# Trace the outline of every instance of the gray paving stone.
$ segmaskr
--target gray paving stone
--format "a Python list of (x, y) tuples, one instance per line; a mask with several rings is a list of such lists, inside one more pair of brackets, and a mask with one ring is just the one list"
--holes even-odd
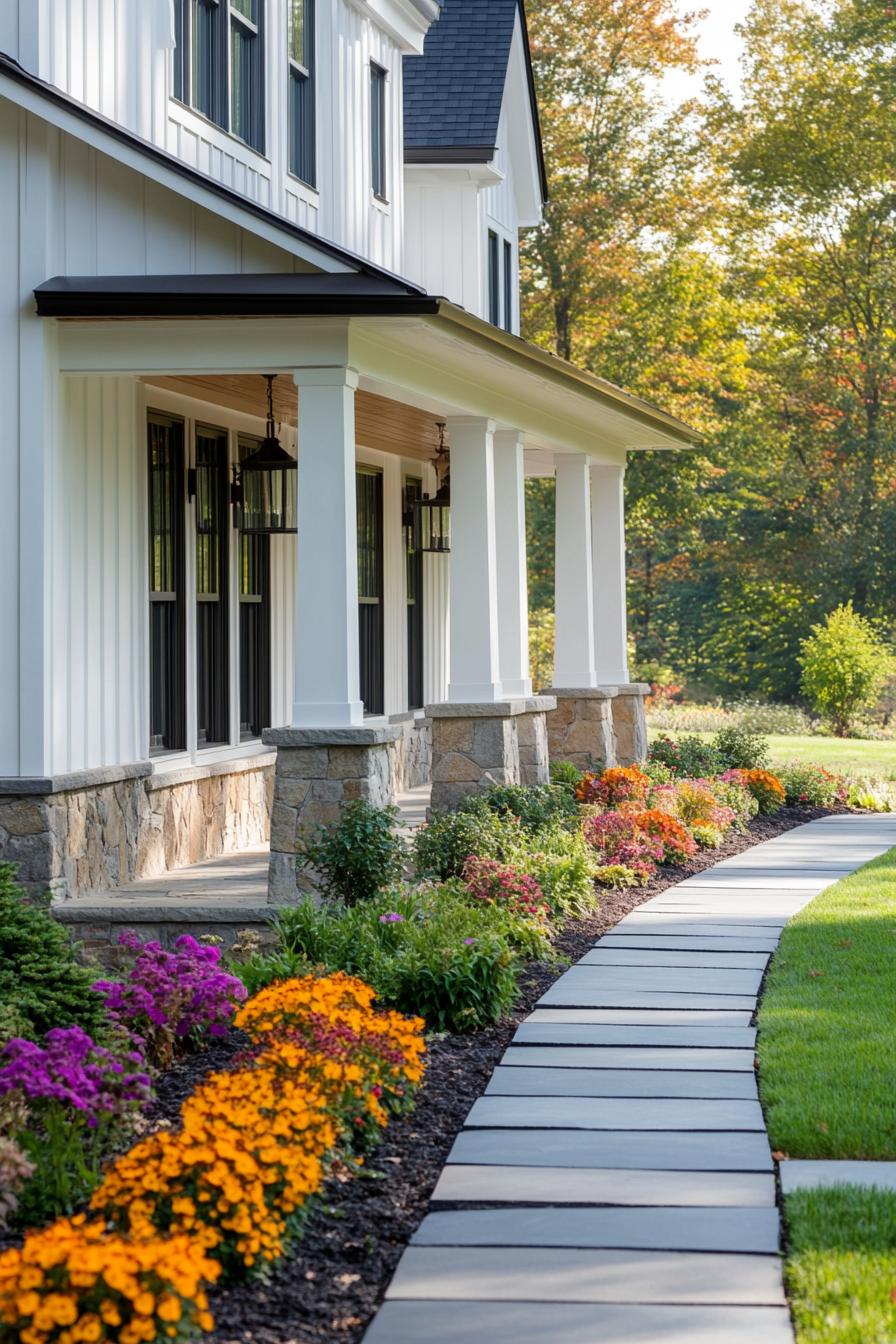
[(386, 1295), (387, 1300), (410, 1299), (499, 1301), (697, 1304), (784, 1305), (781, 1266), (775, 1257), (655, 1251), (587, 1250), (555, 1248), (505, 1247), (444, 1247), (410, 1246), (403, 1255)]
[(728, 936), (739, 937), (758, 937), (776, 940), (787, 921), (783, 918), (776, 921), (765, 922), (740, 913), (729, 915), (719, 914), (710, 919), (690, 913), (682, 913), (655, 911), (634, 911), (624, 919), (613, 929), (613, 937), (634, 934), (641, 936), (716, 937)]
[(852, 1160), (803, 1160), (789, 1159), (778, 1164), (782, 1190), (785, 1195), (799, 1189), (829, 1188), (837, 1185), (850, 1184), (896, 1191), (896, 1162)]
[(702, 1011), (690, 1009), (680, 1010), (590, 1009), (536, 1008), (525, 1020), (530, 1023), (535, 1021), (617, 1025), (654, 1025), (749, 1026), (752, 1014), (745, 1010), (732, 1010)]
[(773, 953), (778, 945), (779, 938), (715, 936), (701, 937), (684, 934), (672, 935), (643, 935), (615, 931), (603, 937), (596, 945), (597, 948), (626, 948), (644, 950), (695, 952), (699, 951)]
[(754, 1074), (754, 1052), (749, 1049), (728, 1049), (633, 1046), (623, 1048), (579, 1045), (567, 1046), (538, 1046), (510, 1045), (501, 1060), (503, 1065), (520, 1067), (599, 1069), (618, 1070), (622, 1068), (638, 1069), (740, 1072)]
[(735, 1253), (778, 1254), (780, 1227), (776, 1208), (575, 1208), (551, 1206), (429, 1213), (411, 1240), (414, 1245), (453, 1246), (524, 1246), (638, 1249)]
[(629, 948), (600, 944), (579, 961), (578, 965), (668, 967), (721, 969), (728, 970), (765, 970), (771, 952), (711, 951), (700, 949), (686, 950)]
[(568, 982), (556, 982), (538, 1002), (539, 1006), (570, 1006), (586, 1008), (686, 1008), (716, 1010), (725, 1008), (755, 1010), (756, 995), (714, 995), (707, 993), (658, 993), (647, 991), (591, 988)]
[(464, 1130), (456, 1139), (448, 1159), (449, 1163), (528, 1166), (598, 1166), (655, 1170), (704, 1171), (772, 1171), (772, 1162), (766, 1135), (753, 1133), (689, 1133), (662, 1131), (626, 1133), (611, 1131), (559, 1131), (546, 1129), (508, 1130)]
[(762, 978), (762, 971), (746, 970), (721, 971), (699, 968), (695, 969), (628, 966), (612, 967), (594, 967), (579, 963), (566, 972), (557, 983), (572, 982), (589, 988), (596, 987), (612, 990), (663, 992), (749, 995), (758, 993)]
[(774, 1307), (634, 1306), (559, 1304), (458, 1302), (445, 1309), (438, 1303), (388, 1300), (381, 1308), (364, 1338), (365, 1344), (794, 1344), (788, 1310)]
[(496, 1068), (486, 1089), (486, 1095), (511, 1096), (670, 1097), (757, 1100), (759, 1095), (754, 1073), (699, 1072), (628, 1069), (515, 1067), (502, 1065)]
[(620, 1098), (593, 1098), (569, 1096), (492, 1096), (481, 1097), (474, 1104), (465, 1122), (465, 1128), (532, 1128), (644, 1131), (739, 1131), (764, 1132), (763, 1114), (758, 1101), (689, 1099), (685, 1098), (640, 1099)]
[(675, 1171), (484, 1164), (459, 1164), (445, 1166), (432, 1196), (432, 1203), (508, 1203), (668, 1207), (673, 1208), (696, 1207), (775, 1207), (776, 1193), (773, 1173)]
[(514, 1044), (602, 1045), (607, 1046), (660, 1046), (702, 1048), (730, 1048), (751, 1049), (755, 1046), (756, 1032), (752, 1027), (725, 1027), (713, 1025), (704, 1028), (698, 1025), (677, 1026), (669, 1025), (607, 1025), (574, 1023), (566, 1024), (527, 1021), (519, 1027), (513, 1039)]

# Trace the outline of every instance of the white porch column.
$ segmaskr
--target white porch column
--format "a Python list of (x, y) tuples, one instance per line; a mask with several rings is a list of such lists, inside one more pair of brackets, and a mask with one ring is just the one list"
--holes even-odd
[(591, 489), (595, 662), (596, 677), (598, 685), (626, 685), (629, 681), (627, 646), (627, 605), (625, 559), (624, 482), (625, 466), (591, 466)]
[(298, 390), (297, 570), (294, 645), (294, 680), (293, 727), (349, 727), (362, 724), (364, 715), (359, 686), (359, 666), (354, 398), (359, 379), (355, 370), (343, 367), (297, 369), (293, 374)]
[(528, 589), (527, 585), (523, 437), (518, 430), (507, 430), (494, 433), (494, 468), (496, 511), (496, 545), (500, 676), (504, 698), (529, 697), (533, 693), (529, 671), (528, 628)]
[(485, 418), (455, 417), (447, 421), (451, 458), (451, 473), (450, 640), (448, 701), (454, 703), (479, 703), (500, 701), (502, 694), (499, 657), (494, 464), (494, 422)]
[(592, 548), (589, 469), (588, 460), (582, 453), (557, 454), (556, 463), (555, 613), (555, 634), (554, 687), (568, 689), (591, 688), (598, 685), (594, 665), (594, 606), (592, 580)]

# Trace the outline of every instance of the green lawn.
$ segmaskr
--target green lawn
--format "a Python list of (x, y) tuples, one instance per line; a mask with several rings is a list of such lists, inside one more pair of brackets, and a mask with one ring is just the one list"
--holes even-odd
[(896, 1330), (896, 1193), (845, 1186), (830, 1190), (799, 1191), (787, 1197), (785, 1204), (788, 1245), (786, 1279), (799, 1344), (894, 1344)]
[[(773, 735), (768, 737), (771, 764), (780, 766), (792, 762), (810, 762), (820, 764), (838, 772), (892, 779), (896, 779), (896, 740), (879, 741), (807, 735), (802, 736)], [(651, 729), (649, 735), (651, 740), (661, 735), (664, 730)], [(711, 739), (712, 733), (701, 732), (695, 735), (707, 740)], [(684, 734), (669, 733), (673, 738)]]
[(773, 1149), (804, 1158), (896, 1159), (896, 848), (822, 893), (786, 927), (770, 968), (760, 1009), (758, 1046), (760, 1089)]

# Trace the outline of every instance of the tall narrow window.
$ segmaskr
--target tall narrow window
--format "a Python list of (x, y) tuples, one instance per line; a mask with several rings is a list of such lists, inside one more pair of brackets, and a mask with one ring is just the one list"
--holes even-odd
[(513, 332), (513, 312), (514, 308), (513, 299), (513, 250), (510, 242), (504, 239), (503, 248), (503, 326), (506, 331)]
[(229, 703), (227, 561), (229, 531), (228, 506), (227, 435), (219, 430), (196, 427), (195, 510), (196, 570), (197, 742), (201, 746), (230, 740)]
[(361, 696), (366, 714), (382, 714), (384, 705), (384, 620), (383, 603), (382, 474), (363, 468), (356, 472), (359, 617), (359, 644)]
[(230, 55), (231, 73), (230, 96), (230, 130), (253, 148), (264, 151), (264, 102), (263, 47), (261, 28), (262, 0), (230, 0)]
[(387, 197), (386, 109), (386, 87), (387, 75), (384, 69), (371, 62), (370, 71), (370, 123), (371, 145), (371, 175), (373, 192), (378, 199), (385, 201)]
[(176, 98), (191, 106), (215, 124), (239, 137), (260, 152), (264, 152), (264, 99), (263, 0), (174, 0), (175, 38), (173, 91)]
[(311, 186), (316, 186), (316, 142), (314, 64), (314, 0), (288, 0), (289, 128), (289, 168), (292, 173)]
[[(270, 726), (271, 638), (270, 597), (270, 537), (258, 534), (241, 534), (239, 541), (239, 639), (240, 665), (240, 735), (242, 739), (259, 737), (263, 729)], [(240, 460), (257, 450), (260, 440), (239, 437)]]
[(413, 519), (413, 504), (422, 497), (422, 479), (410, 477), (405, 479), (406, 553), (408, 700), (408, 708), (422, 708), (423, 701), (423, 555), (417, 543), (416, 529)]
[(186, 736), (185, 711), (184, 551), (185, 531), (184, 504), (184, 427), (181, 421), (153, 415), (148, 420), (148, 475), (150, 654), (150, 719), (149, 742), (151, 753), (184, 749)]
[(488, 286), (488, 311), (489, 321), (496, 326), (500, 325), (499, 251), (499, 237), (493, 230), (488, 231), (488, 251), (487, 264)]

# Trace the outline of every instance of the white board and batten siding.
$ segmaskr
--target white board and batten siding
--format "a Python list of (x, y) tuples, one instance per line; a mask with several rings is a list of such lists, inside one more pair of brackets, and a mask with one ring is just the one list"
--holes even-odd
[[(316, 32), (317, 182), (309, 187), (288, 170), (287, 0), (266, 0), (264, 43), (266, 101), (264, 153), (257, 151), (173, 98), (173, 35), (169, 0), (4, 0), (0, 7), (0, 49), (15, 57), (32, 73), (209, 177), (290, 221), (386, 268), (403, 273), (403, 173), (402, 53), (411, 49), (376, 22), (371, 10), (350, 0), (318, 0)], [(376, 200), (371, 187), (370, 138), (370, 62), (387, 71), (387, 203)]]

